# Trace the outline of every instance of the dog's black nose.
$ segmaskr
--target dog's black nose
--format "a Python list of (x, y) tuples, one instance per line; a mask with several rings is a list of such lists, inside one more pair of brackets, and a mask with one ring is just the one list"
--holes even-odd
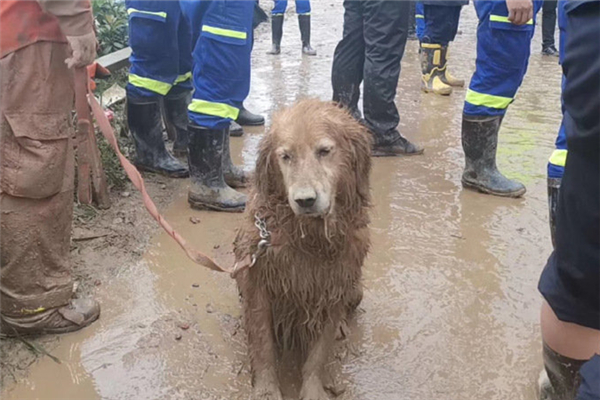
[(300, 207), (304, 208), (308, 208), (312, 207), (315, 203), (316, 201), (316, 197), (309, 197), (307, 198), (303, 198), (295, 199), (295, 201)]

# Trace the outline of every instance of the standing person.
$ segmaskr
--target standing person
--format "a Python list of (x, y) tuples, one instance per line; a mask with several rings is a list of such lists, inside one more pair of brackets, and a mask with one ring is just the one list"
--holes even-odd
[(421, 40), (421, 46), (420, 50), (422, 70), (422, 90), (426, 92), (432, 92), (439, 95), (448, 95), (452, 93), (452, 87), (464, 87), (464, 81), (453, 77), (448, 71), (448, 45), (456, 37), (462, 6), (468, 4), (468, 0), (449, 0), (445, 1), (435, 0), (423, 0), (424, 23), (424, 31)]
[(180, 1), (181, 9), (192, 30), (193, 82), (194, 90), (192, 100), (188, 108), (189, 124), (189, 146), (188, 157), (190, 169), (191, 185), (188, 195), (188, 201), (192, 207), (222, 211), (238, 212), (244, 210), (246, 199), (245, 195), (231, 188), (246, 185), (247, 177), (243, 170), (232, 163), (229, 145), (229, 130), (230, 122), (237, 119), (250, 87), (251, 55), (253, 32), (254, 1), (241, 0), (237, 1)]
[(74, 102), (72, 67), (83, 67), (94, 62), (96, 45), (90, 1), (38, 1), (2, 0), (0, 4), (0, 110), (1, 114), (0, 147), (2, 162), (0, 166), (0, 232), (1, 274), (0, 278), (1, 330), (4, 335), (20, 335), (65, 333), (78, 330), (90, 324), (100, 316), (100, 305), (91, 299), (73, 299), (75, 287), (69, 262), (74, 186), (73, 126), (70, 118)]
[(418, 38), (416, 32), (416, 4), (417, 2), (413, 0), (409, 0), (410, 4), (409, 15), (408, 36), (408, 40), (417, 40)]
[(191, 55), (191, 31), (186, 21), (182, 19), (179, 1), (169, 1), (125, 0), (129, 19), (129, 40), (132, 51), (127, 89), (127, 113), (128, 125), (134, 141), (136, 150), (135, 164), (139, 169), (177, 178), (188, 176), (189, 172), (187, 167), (167, 151), (163, 139), (163, 122), (161, 117), (160, 106), (162, 101), (165, 109), (165, 125), (172, 126), (176, 133), (173, 148), (174, 153), (179, 156), (185, 156), (188, 144), (187, 119), (187, 107), (192, 92), (191, 75), (192, 64)]
[(568, 152), (560, 189), (556, 215), (556, 246), (542, 273), (538, 287), (544, 298), (541, 313), (541, 327), (544, 365), (549, 381), (542, 387), (541, 398), (553, 400), (596, 400), (600, 398), (600, 177), (600, 121), (597, 113), (600, 108), (600, 36), (600, 1), (568, 1), (565, 6), (567, 23), (567, 30), (563, 64), (564, 82), (563, 98), (565, 111), (564, 120)]
[(415, 5), (415, 12), (416, 30), (416, 34), (419, 41), (421, 42), (422, 40), (425, 28), (424, 13), (424, 6), (422, 2), (418, 1)]
[(497, 170), (496, 161), (498, 135), (502, 121), (508, 107), (513, 100), (526, 72), (535, 24), (534, 18), (541, 5), (541, 0), (508, 0), (504, 1), (484, 0), (474, 0), (479, 23), (477, 31), (477, 48), (476, 69), (472, 77), (465, 99), (462, 124), (462, 143), (465, 156), (465, 167), (462, 177), (462, 183), (465, 188), (476, 190), (488, 194), (506, 197), (521, 197), (526, 191), (525, 186), (519, 182), (508, 179)]
[(407, 37), (409, 1), (366, 0), (362, 1), (344, 0), (344, 28), (343, 37), (335, 49), (332, 72), (333, 100), (346, 107), (359, 120), (360, 112), (357, 107), (360, 94), (360, 84), (364, 81), (363, 111), (365, 124), (374, 136), (373, 156), (415, 155), (423, 153), (423, 149), (407, 140), (398, 132), (399, 114), (394, 101), (400, 72), (400, 64), (404, 51)]
[[(302, 49), (302, 53), (310, 56), (314, 56), (318, 53), (311, 46), (310, 42), (311, 28), (311, 6), (309, 0), (296, 0), (296, 12), (298, 16), (299, 27), (301, 35)], [(278, 55), (281, 51), (281, 42), (283, 31), (283, 25), (285, 13), (288, 2), (287, 0), (275, 0), (271, 15), (272, 29), (272, 49), (267, 53), (273, 55)]]
[(542, 54), (550, 56), (558, 56), (559, 53), (555, 46), (555, 42), (554, 38), (557, 18), (557, 0), (543, 0), (542, 11)]

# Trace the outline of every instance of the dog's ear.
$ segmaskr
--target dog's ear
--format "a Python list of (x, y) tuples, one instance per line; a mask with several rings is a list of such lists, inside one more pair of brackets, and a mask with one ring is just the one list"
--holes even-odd
[(259, 196), (269, 197), (275, 193), (277, 189), (277, 183), (280, 174), (278, 165), (274, 157), (274, 141), (272, 132), (268, 132), (262, 140), (260, 144), (259, 152), (256, 164), (256, 168), (254, 176), (254, 186)]
[(353, 159), (352, 162), (355, 176), (356, 190), (364, 205), (370, 204), (370, 182), (371, 160), (371, 146), (372, 138), (367, 129), (361, 124), (352, 118), (351, 124), (348, 128), (348, 135), (353, 149), (352, 154)]

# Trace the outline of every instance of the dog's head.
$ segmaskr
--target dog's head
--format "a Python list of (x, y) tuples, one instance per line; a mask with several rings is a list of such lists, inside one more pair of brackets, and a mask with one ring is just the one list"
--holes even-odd
[(304, 100), (291, 107), (283, 110), (276, 115), (269, 133), (262, 142), (255, 177), (255, 186), (258, 194), (271, 198), (286, 199), (295, 214), (312, 217), (321, 217), (333, 213), (337, 203), (367, 205), (369, 201), (370, 137), (365, 128), (352, 118), (348, 112), (340, 108), (333, 103), (316, 100)]

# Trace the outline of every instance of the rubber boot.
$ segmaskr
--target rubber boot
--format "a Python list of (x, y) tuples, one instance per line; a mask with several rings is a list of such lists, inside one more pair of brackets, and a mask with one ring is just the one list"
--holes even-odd
[(271, 17), (272, 35), (272, 49), (266, 54), (275, 55), (280, 54), (281, 50), (281, 42), (283, 31), (283, 27), (284, 15), (282, 14), (280, 15), (274, 15)]
[(162, 133), (163, 129), (159, 99), (135, 101), (128, 97), (127, 100), (127, 108), (128, 126), (133, 138), (136, 150), (136, 159), (134, 163), (138, 169), (177, 178), (187, 177), (189, 175), (188, 168), (169, 153), (165, 146)]
[(317, 52), (312, 48), (310, 43), (311, 27), (311, 15), (298, 15), (298, 19), (301, 36), (302, 46), (302, 53), (306, 55), (312, 56), (316, 56)]
[(168, 94), (164, 97), (165, 119), (165, 125), (171, 127), (175, 131), (173, 148), (173, 152), (176, 157), (186, 157), (187, 155), (189, 139), (187, 130), (188, 120), (187, 108), (191, 100), (191, 92), (182, 92), (175, 95)]
[(249, 177), (244, 170), (240, 167), (234, 164), (231, 157), (230, 148), (230, 134), (226, 131), (223, 146), (223, 153), (222, 162), (224, 179), (227, 184), (233, 188), (246, 188), (249, 181)]
[(549, 213), (549, 220), (551, 236), (553, 247), (555, 247), (556, 219), (556, 213), (558, 201), (558, 194), (562, 178), (547, 178), (548, 201)]
[(465, 155), (465, 167), (462, 177), (462, 183), (465, 188), (472, 189), (488, 194), (505, 197), (521, 197), (526, 191), (525, 186), (516, 181), (510, 180), (499, 172), (496, 165), (496, 158), (498, 135), (502, 118), (501, 116), (470, 116), (463, 114), (462, 127), (462, 144)]
[(447, 65), (448, 63), (448, 52), (449, 54), (448, 46), (442, 46), (442, 62), (444, 74), (441, 77), (442, 82), (450, 86), (455, 87), (464, 87), (465, 81), (461, 79), (456, 78), (449, 73)]
[(237, 123), (242, 126), (260, 126), (265, 124), (265, 118), (260, 115), (252, 113), (243, 106), (242, 107), (236, 120)]
[(224, 140), (228, 133), (226, 129), (207, 129), (190, 123), (188, 130), (190, 137), (188, 159), (190, 167), (191, 185), (188, 195), (188, 201), (192, 208), (214, 210), (218, 211), (239, 212), (243, 211), (246, 203), (246, 196), (242, 193), (236, 191), (225, 183), (223, 171)]
[(235, 121), (231, 121), (230, 124), (229, 128), (229, 132), (230, 136), (236, 137), (240, 137), (243, 136), (244, 132), (243, 127)]
[(421, 43), (421, 50), (420, 55), (422, 71), (422, 83), (421, 87), (423, 91), (427, 93), (431, 92), (440, 95), (450, 95), (452, 92), (452, 87), (443, 82), (442, 78), (445, 73), (445, 66), (443, 63), (442, 50), (442, 46), (438, 44)]
[(579, 374), (581, 367), (589, 360), (577, 360), (566, 357), (554, 351), (544, 343), (543, 348), (543, 355), (545, 371), (542, 372), (539, 382), (539, 390), (540, 400), (575, 400), (581, 380)]
[(425, 150), (421, 147), (412, 143), (401, 135), (396, 129), (383, 135), (379, 135), (375, 134), (372, 150), (372, 157), (388, 157), (406, 155), (421, 155)]

